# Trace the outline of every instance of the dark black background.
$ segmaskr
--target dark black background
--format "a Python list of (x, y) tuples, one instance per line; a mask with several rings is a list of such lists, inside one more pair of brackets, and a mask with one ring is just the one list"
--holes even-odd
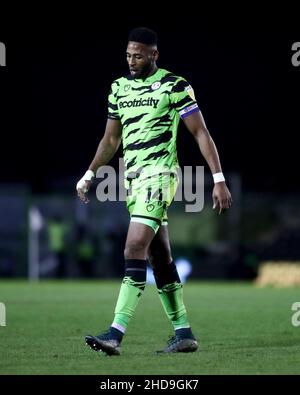
[[(79, 8), (75, 16), (51, 9), (35, 10), (15, 18), (13, 12), (1, 14), (0, 40), (7, 46), (7, 67), (0, 67), (1, 159), (1, 182), (27, 182), (35, 192), (49, 192), (54, 180), (67, 180), (66, 185), (73, 185), (84, 173), (94, 154), (105, 127), (107, 107), (106, 102), (111, 81), (127, 73), (125, 53), (128, 33), (135, 26), (148, 26), (158, 32), (160, 57), (158, 65), (184, 77), (191, 83), (211, 134), (216, 143), (225, 173), (234, 172), (241, 174), (244, 189), (264, 191), (299, 191), (298, 158), (300, 69), (291, 64), (292, 44), (300, 39), (300, 27), (290, 19), (284, 21), (280, 14), (263, 16), (259, 13), (225, 14), (219, 9), (207, 16), (181, 7), (172, 10), (174, 14), (160, 12), (156, 6), (144, 12), (120, 10), (116, 7), (110, 11), (85, 9), (81, 16)], [(181, 165), (201, 165), (205, 162), (188, 131), (182, 125), (179, 130), (178, 149)]]

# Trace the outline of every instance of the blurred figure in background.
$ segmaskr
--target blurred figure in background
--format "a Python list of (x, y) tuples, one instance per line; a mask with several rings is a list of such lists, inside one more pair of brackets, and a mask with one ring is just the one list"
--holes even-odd
[(67, 224), (63, 220), (63, 218), (59, 215), (55, 215), (49, 221), (47, 225), (48, 240), (50, 252), (53, 254), (56, 260), (56, 277), (61, 278), (65, 277), (67, 273), (67, 237), (69, 232), (69, 228)]
[(79, 268), (79, 273), (80, 277), (85, 278), (90, 278), (94, 276), (94, 265), (96, 253), (96, 243), (93, 237), (89, 232), (85, 225), (79, 225), (77, 230), (76, 241), (76, 255), (77, 261)]
[(121, 278), (124, 276), (124, 267), (120, 263), (123, 259), (123, 252), (126, 241), (127, 233), (127, 228), (115, 222), (111, 222), (106, 232), (106, 242), (110, 252), (109, 254), (109, 258), (111, 273), (112, 277)]

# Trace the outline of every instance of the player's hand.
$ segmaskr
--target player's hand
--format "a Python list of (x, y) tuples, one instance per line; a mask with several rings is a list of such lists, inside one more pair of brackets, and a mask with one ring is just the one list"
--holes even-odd
[(92, 178), (94, 177), (94, 173), (90, 170), (88, 170), (85, 174), (78, 182), (76, 186), (77, 193), (79, 198), (85, 203), (87, 203), (90, 201), (89, 200), (86, 194), (87, 194), (88, 190), (89, 190), (92, 183)]
[(232, 199), (231, 194), (226, 185), (225, 182), (219, 182), (214, 185), (213, 194), (212, 193), (213, 203), (213, 209), (217, 208), (218, 212), (218, 214), (224, 213), (227, 209), (229, 209), (232, 203)]

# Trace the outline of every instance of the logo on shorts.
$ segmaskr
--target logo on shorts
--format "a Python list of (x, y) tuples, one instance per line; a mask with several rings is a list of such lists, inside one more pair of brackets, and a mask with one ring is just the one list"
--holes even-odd
[(149, 212), (153, 211), (154, 207), (154, 205), (152, 204), (148, 204), (146, 207), (147, 211)]
[(156, 90), (160, 88), (161, 84), (160, 82), (156, 82), (151, 85), (152, 90)]
[(131, 85), (130, 84), (126, 84), (124, 87), (124, 91), (127, 92), (131, 87)]

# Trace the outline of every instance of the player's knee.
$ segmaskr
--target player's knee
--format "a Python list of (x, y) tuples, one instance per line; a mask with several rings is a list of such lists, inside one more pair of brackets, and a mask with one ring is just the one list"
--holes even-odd
[(152, 267), (154, 268), (158, 266), (164, 265), (168, 265), (172, 261), (171, 250), (167, 248), (153, 249), (153, 248), (149, 250), (148, 255), (148, 259)]
[(125, 259), (135, 259), (137, 255), (140, 256), (141, 254), (146, 255), (147, 249), (147, 244), (145, 240), (140, 239), (136, 239), (127, 242), (125, 247), (124, 254)]

